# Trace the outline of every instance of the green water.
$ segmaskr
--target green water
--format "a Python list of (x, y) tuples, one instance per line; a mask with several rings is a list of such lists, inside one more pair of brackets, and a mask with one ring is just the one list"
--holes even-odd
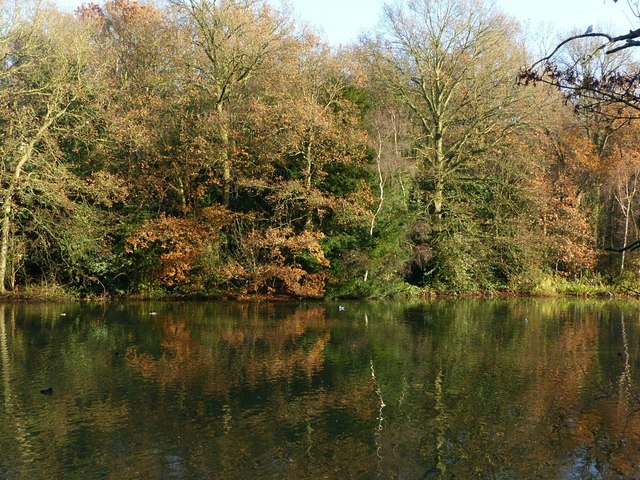
[(636, 478), (640, 476), (640, 307), (634, 303), (522, 300), (479, 301), (451, 300), (413, 303), (348, 303), (342, 312), (336, 304), (167, 303), (106, 305), (0, 305), (0, 479), (169, 479), (173, 478), (234, 479), (336, 479), (351, 478), (374, 479), (583, 479)]

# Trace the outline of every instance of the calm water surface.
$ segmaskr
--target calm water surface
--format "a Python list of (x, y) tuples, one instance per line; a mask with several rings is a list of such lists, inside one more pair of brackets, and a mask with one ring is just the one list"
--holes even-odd
[(272, 479), (433, 479), (620, 479), (640, 477), (640, 305), (624, 303), (522, 300), (508, 301), (455, 301), (347, 304), (342, 312), (336, 304), (163, 303), (107, 305), (0, 305), (0, 478), (7, 479), (174, 479)]

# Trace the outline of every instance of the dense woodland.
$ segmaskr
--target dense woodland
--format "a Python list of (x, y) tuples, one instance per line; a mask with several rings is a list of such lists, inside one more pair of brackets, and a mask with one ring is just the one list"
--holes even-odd
[(542, 56), (515, 20), (479, 0), (417, 0), (383, 9), (379, 28), (350, 47), (334, 48), (288, 13), (262, 0), (169, 0), (158, 4), (119, 0), (84, 5), (71, 15), (36, 3), (0, 1), (0, 155), (1, 159), (0, 292), (28, 292), (37, 289), (58, 289), (80, 295), (364, 297), (429, 294), (436, 292), (541, 292), (569, 283), (613, 286), (633, 291), (640, 275), (640, 259), (632, 252), (612, 253), (605, 250), (640, 239), (640, 144), (637, 101), (618, 96), (624, 76), (640, 71), (631, 49), (603, 50), (601, 34), (578, 35), (546, 62), (543, 74), (522, 73)]

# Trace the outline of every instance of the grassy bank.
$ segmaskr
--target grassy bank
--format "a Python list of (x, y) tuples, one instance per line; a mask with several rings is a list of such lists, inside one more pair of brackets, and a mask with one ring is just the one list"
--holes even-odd
[[(557, 275), (543, 275), (533, 283), (516, 286), (512, 288), (472, 291), (438, 290), (427, 288), (420, 288), (401, 282), (379, 286), (359, 283), (328, 292), (324, 299), (351, 299), (355, 300), (376, 299), (396, 300), (401, 299), (425, 299), (445, 297), (458, 297), (462, 298), (527, 296), (532, 297), (582, 297), (587, 298), (606, 297), (635, 298), (640, 297), (640, 280), (634, 277), (628, 276), (611, 281), (598, 276), (570, 279)], [(54, 284), (40, 284), (27, 286), (19, 290), (6, 292), (0, 295), (0, 302), (17, 302), (95, 300), (99, 301), (110, 300), (219, 300), (224, 299), (258, 301), (282, 301), (299, 299), (301, 297), (263, 294), (249, 295), (236, 295), (232, 292), (222, 292), (210, 295), (203, 294), (179, 295), (160, 289), (148, 290), (119, 294), (87, 295), (65, 286)]]

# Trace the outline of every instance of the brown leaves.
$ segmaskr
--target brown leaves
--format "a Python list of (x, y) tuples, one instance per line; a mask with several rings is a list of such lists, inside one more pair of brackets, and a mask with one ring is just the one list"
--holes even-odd
[(157, 219), (149, 221), (127, 239), (126, 253), (132, 253), (139, 251), (149, 251), (155, 248), (159, 250), (160, 267), (153, 272), (154, 280), (169, 287), (194, 279), (190, 276), (194, 268), (200, 265), (201, 260), (205, 253), (206, 247), (217, 240), (220, 229), (231, 221), (232, 214), (221, 206), (206, 208), (200, 218), (182, 218), (170, 217), (163, 214)]
[(306, 231), (297, 234), (292, 228), (267, 228), (263, 230), (255, 226), (241, 238), (240, 250), (234, 256), (236, 260), (221, 255), (214, 266), (210, 264), (211, 251), (219, 246), (220, 229), (231, 224), (236, 216), (221, 206), (205, 208), (197, 218), (180, 218), (163, 215), (146, 223), (127, 239), (126, 252), (130, 254), (136, 253), (156, 260), (158, 264), (151, 273), (154, 285), (197, 291), (213, 276), (225, 283), (230, 292), (234, 291), (242, 297), (259, 295), (278, 296), (282, 295), (313, 298), (319, 298), (323, 296), (328, 276), (326, 270), (330, 265), (319, 242), (323, 237), (323, 233)]
[(270, 260), (274, 262), (283, 262), (287, 257), (295, 259), (296, 256), (307, 254), (322, 266), (329, 266), (329, 262), (326, 258), (318, 240), (324, 237), (323, 233), (304, 231), (296, 235), (290, 227), (284, 228), (269, 228), (264, 232), (252, 232), (245, 242), (245, 246), (252, 250), (257, 251), (266, 256), (265, 260)]
[(130, 21), (144, 18), (149, 16), (154, 9), (148, 5), (141, 4), (134, 0), (106, 0), (104, 7), (92, 2), (82, 4), (76, 9), (76, 13), (79, 17), (96, 19), (104, 22), (106, 28), (111, 22), (108, 17), (114, 17), (118, 18), (122, 21)]
[(540, 202), (540, 224), (547, 240), (548, 256), (558, 273), (572, 275), (594, 267), (596, 260), (595, 227), (590, 221), (588, 213), (582, 204), (583, 193), (581, 189), (598, 168), (599, 158), (592, 143), (578, 132), (566, 132), (562, 142), (555, 145), (555, 157), (548, 169), (532, 182)]
[(237, 274), (244, 284), (240, 294), (292, 295), (300, 297), (319, 298), (323, 296), (328, 275), (322, 270), (331, 266), (318, 241), (325, 236), (321, 233), (305, 231), (296, 234), (290, 227), (283, 228), (269, 228), (264, 231), (252, 230), (243, 242), (244, 266), (236, 265), (234, 269), (227, 272)]
[(124, 202), (129, 194), (129, 191), (122, 178), (104, 171), (98, 171), (91, 175), (87, 182), (90, 189), (90, 195), (95, 202), (108, 208), (112, 207), (114, 203)]
[(595, 234), (593, 226), (589, 222), (585, 211), (581, 211), (579, 197), (575, 185), (566, 177), (555, 182), (552, 197), (543, 216), (543, 227), (549, 236), (548, 243), (550, 257), (556, 261), (556, 266), (560, 269), (559, 273), (574, 274), (594, 267), (596, 259), (595, 240)]

